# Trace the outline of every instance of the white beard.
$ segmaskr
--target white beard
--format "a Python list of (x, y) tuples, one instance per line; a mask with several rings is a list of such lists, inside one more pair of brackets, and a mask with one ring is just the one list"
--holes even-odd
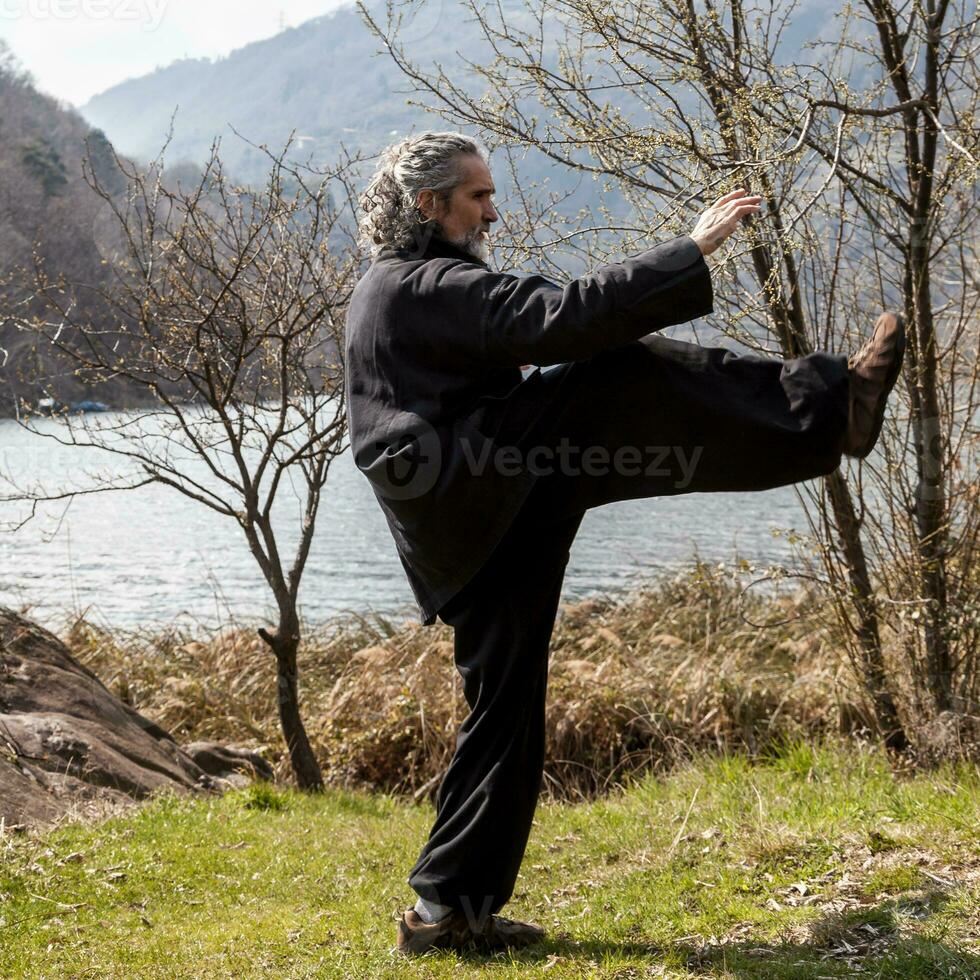
[(490, 248), (489, 237), (483, 234), (481, 229), (477, 228), (452, 241), (453, 244), (467, 252), (484, 263), (489, 263), (490, 255)]

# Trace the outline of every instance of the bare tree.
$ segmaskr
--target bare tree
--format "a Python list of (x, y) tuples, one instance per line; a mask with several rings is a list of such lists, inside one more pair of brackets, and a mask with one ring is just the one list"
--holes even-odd
[[(101, 200), (112, 231), (103, 237), (105, 259), (112, 271), (106, 285), (67, 281), (51, 273), (39, 254), (34, 258), (32, 295), (15, 314), (21, 326), (57, 348), (76, 373), (93, 385), (120, 376), (142, 397), (136, 410), (102, 415), (59, 415), (55, 427), (22, 408), (20, 424), (64, 444), (102, 449), (124, 468), (85, 487), (19, 489), (11, 496), (36, 502), (160, 483), (238, 524), (275, 600), (279, 616), (274, 628), (258, 630), (277, 661), (279, 717), (293, 771), (300, 788), (319, 789), (324, 783), (300, 716), (296, 654), (301, 637), (297, 602), (330, 463), (346, 448), (342, 333), (345, 310), (359, 264), (354, 232), (341, 216), (352, 215), (351, 156), (324, 173), (286, 164), (289, 143), (279, 154), (268, 153), (271, 167), (264, 188), (237, 187), (224, 174), (216, 142), (205, 167), (188, 186), (168, 178), (160, 158), (144, 170), (115, 157), (126, 190), (117, 194), (89, 165), (85, 178)], [(272, 510), (284, 488), (295, 488), (302, 509), (298, 534), (286, 552), (287, 535)]]
[[(813, 45), (786, 41), (799, 7), (770, 0), (657, 4), (618, 0), (528, 0), (523, 7), (465, 1), (486, 42), (483, 58), (470, 58), (465, 74), (415, 65), (397, 39), (405, 4), (391, 3), (383, 25), (360, 3), (361, 15), (415, 88), (417, 103), (459, 125), (478, 126), (492, 145), (532, 150), (617, 192), (628, 207), (615, 216), (601, 204), (591, 214), (547, 216), (538, 227), (516, 230), (522, 246), (507, 259), (568, 257), (607, 258), (612, 248), (633, 250), (659, 231), (687, 230), (698, 208), (725, 190), (744, 185), (765, 196), (765, 213), (748, 227), (747, 248), (732, 247), (716, 269), (722, 330), (753, 349), (795, 358), (816, 348), (847, 351), (863, 340), (877, 309), (899, 306), (907, 314), (910, 336), (904, 411), (895, 413), (876, 458), (840, 469), (820, 482), (806, 509), (821, 546), (823, 578), (883, 738), (896, 750), (909, 744), (897, 703), (901, 685), (911, 710), (921, 707), (923, 682), (932, 694), (930, 713), (951, 707), (955, 688), (960, 711), (977, 704), (977, 635), (961, 615), (971, 600), (970, 563), (978, 538), (976, 470), (968, 463), (971, 439), (975, 450), (976, 362), (975, 188), (976, 116), (975, 20), (966, 3), (913, 3), (900, 16), (886, 0), (865, 3), (878, 44), (866, 44), (849, 5), (843, 5)], [(901, 636), (908, 652), (921, 640), (926, 652), (896, 677), (886, 656), (883, 631)], [(933, 294), (939, 277), (943, 280), (940, 332)], [(911, 418), (914, 452), (908, 453), (903, 418)], [(958, 472), (955, 511), (945, 483)], [(953, 542), (958, 550), (954, 589), (949, 564)], [(521, 206), (515, 224), (536, 210)]]
[[(916, 629), (904, 631), (910, 661), (935, 711), (963, 710), (975, 696), (978, 632), (961, 615), (976, 593), (970, 570), (977, 543), (976, 465), (977, 348), (976, 209), (978, 79), (975, 4), (930, 0), (897, 6), (889, 0), (866, 0), (856, 13), (853, 48), (874, 71), (874, 84), (852, 93), (830, 83), (816, 105), (826, 107), (839, 128), (852, 127), (847, 153), (834, 150), (819, 128), (810, 134), (810, 144), (837, 168), (837, 177), (854, 201), (877, 249), (891, 259), (879, 263), (877, 292), (897, 299), (910, 327), (907, 380), (913, 453), (907, 467), (899, 466), (889, 475), (875, 474), (880, 492), (891, 496), (896, 506), (888, 522), (875, 522), (874, 539), (894, 540), (888, 530), (905, 515), (915, 515), (902, 536), (907, 550), (883, 549), (906, 578), (902, 592), (916, 596)], [(786, 125), (785, 112), (768, 116)]]

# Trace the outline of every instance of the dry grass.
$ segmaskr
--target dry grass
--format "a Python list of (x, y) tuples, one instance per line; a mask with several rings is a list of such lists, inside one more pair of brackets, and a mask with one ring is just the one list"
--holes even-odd
[[(620, 601), (590, 600), (562, 608), (552, 642), (544, 796), (551, 799), (588, 799), (643, 772), (663, 770), (705, 748), (761, 754), (802, 738), (868, 729), (869, 717), (827, 616), (812, 592), (764, 596), (744, 591), (745, 569), (701, 564)], [(328, 781), (338, 786), (433, 796), (454, 749), (456, 732), (468, 711), (453, 660), (452, 631), (447, 627), (394, 626), (382, 618), (346, 617), (306, 632), (299, 662), (303, 717)], [(272, 658), (254, 630), (230, 628), (200, 640), (180, 634), (107, 633), (80, 619), (69, 631), (68, 646), (115, 692), (183, 741), (208, 739), (262, 750), (284, 780), (289, 774), (279, 729)]]

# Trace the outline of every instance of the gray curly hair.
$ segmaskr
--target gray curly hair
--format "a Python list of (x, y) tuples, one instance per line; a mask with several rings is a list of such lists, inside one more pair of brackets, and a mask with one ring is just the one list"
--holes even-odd
[(362, 215), (359, 222), (359, 245), (375, 256), (383, 247), (406, 248), (416, 246), (433, 230), (440, 231), (439, 222), (434, 218), (426, 219), (416, 204), (419, 191), (430, 188), (441, 203), (447, 203), (454, 188), (462, 182), (464, 177), (459, 158), (473, 153), (488, 163), (488, 153), (482, 144), (460, 133), (427, 131), (402, 140), (384, 149), (381, 154), (374, 174), (359, 200)]

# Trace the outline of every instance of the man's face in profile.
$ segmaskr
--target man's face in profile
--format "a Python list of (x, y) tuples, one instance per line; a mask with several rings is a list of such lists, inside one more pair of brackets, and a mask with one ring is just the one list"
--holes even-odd
[(437, 206), (435, 217), (441, 226), (444, 237), (485, 263), (489, 260), (490, 250), (489, 230), (492, 223), (498, 220), (499, 216), (492, 202), (495, 189), (489, 168), (478, 155), (461, 156), (460, 164), (465, 178), (453, 191), (447, 206)]

